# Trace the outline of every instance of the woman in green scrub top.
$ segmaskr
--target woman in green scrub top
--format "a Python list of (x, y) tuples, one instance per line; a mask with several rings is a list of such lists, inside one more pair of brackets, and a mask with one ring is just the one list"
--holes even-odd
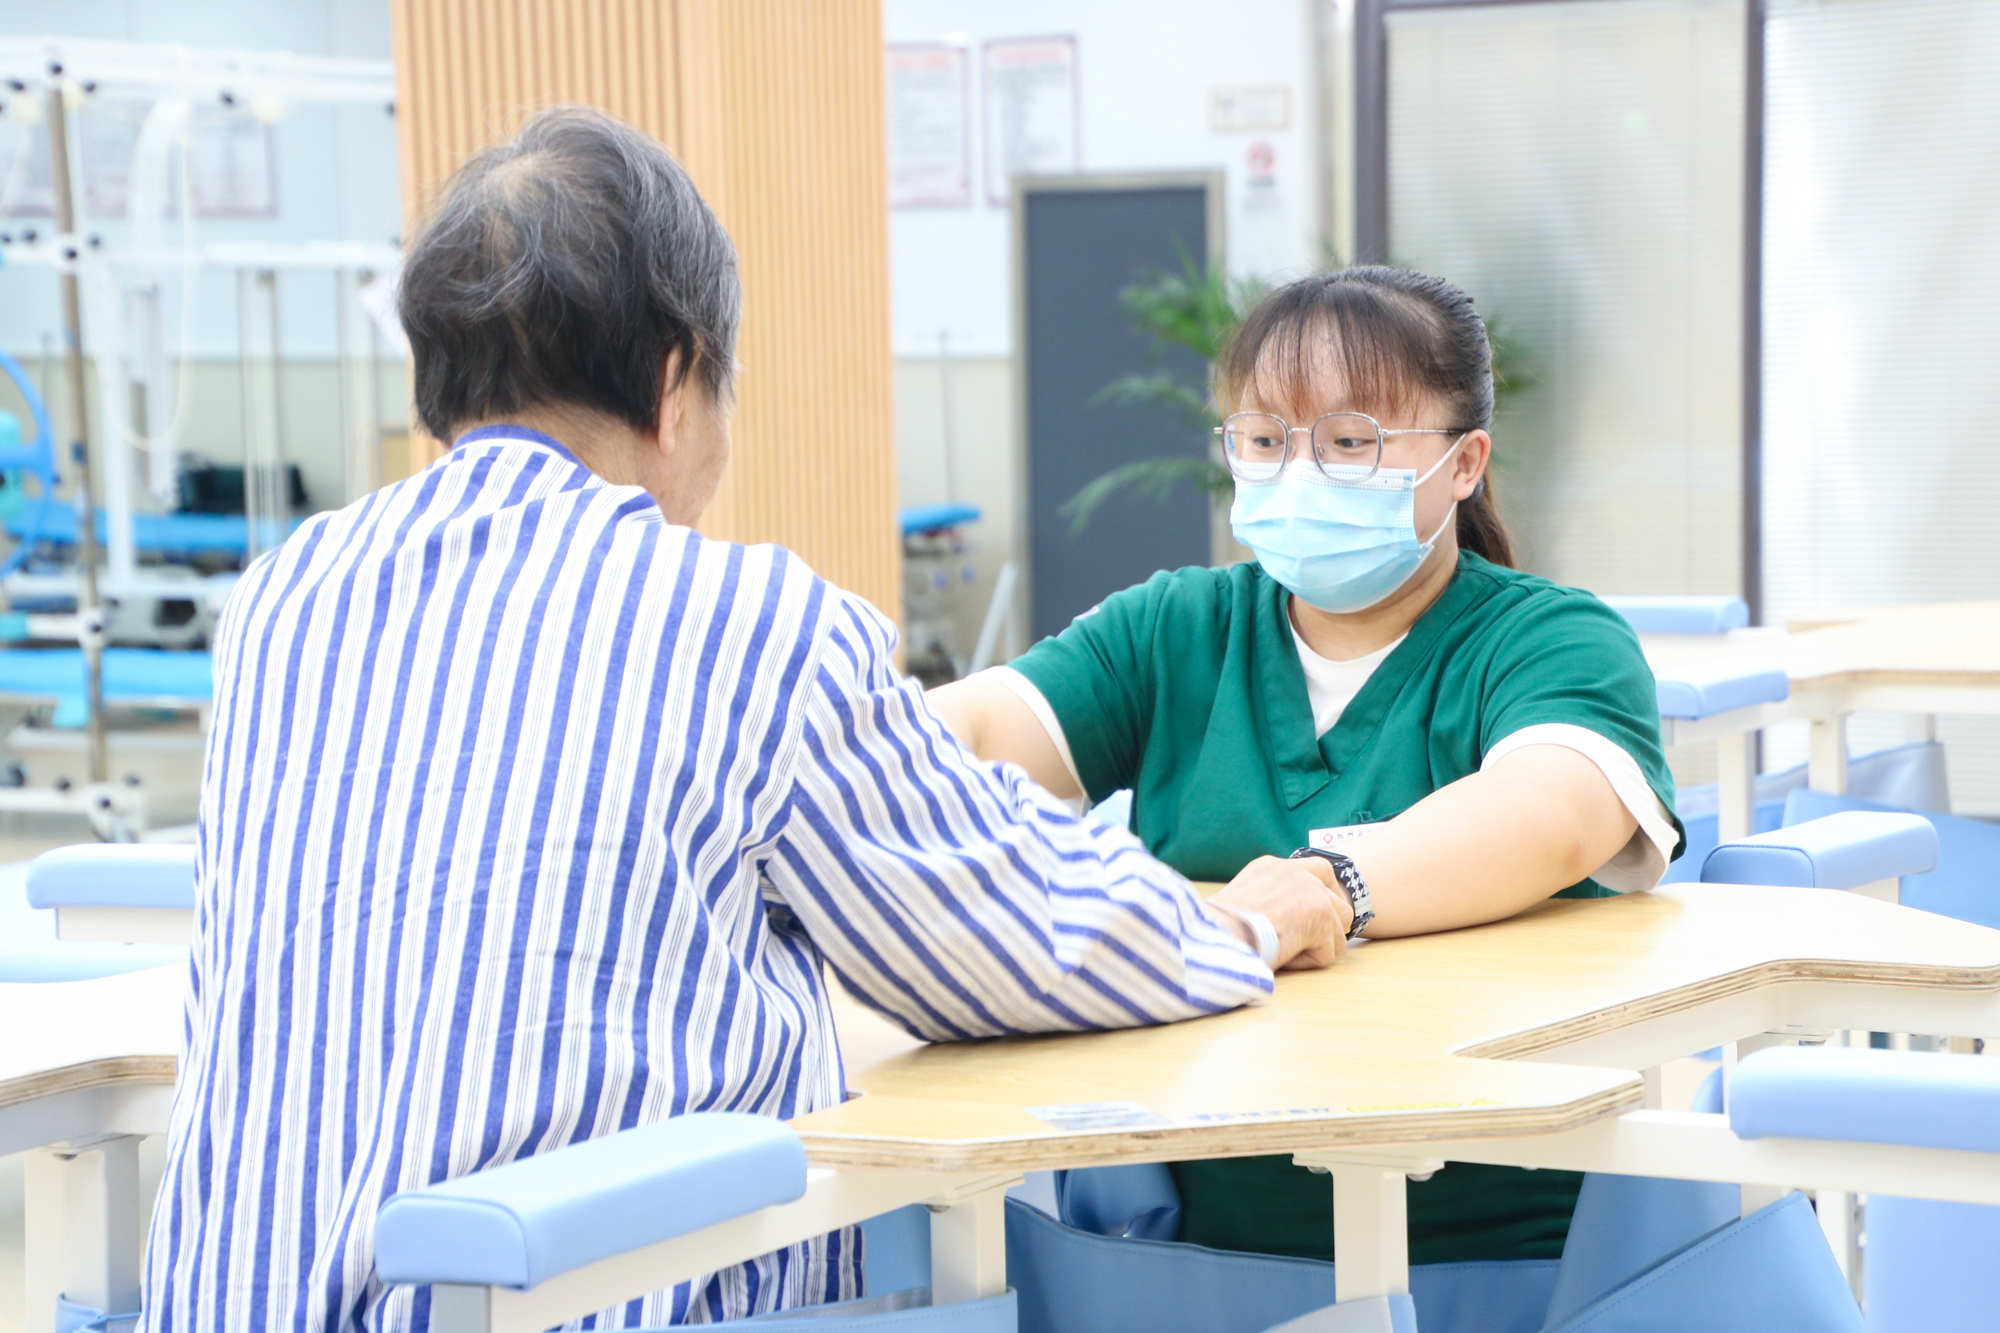
[[(1592, 595), (1519, 571), (1487, 477), (1494, 396), (1489, 339), (1470, 298), (1449, 283), (1402, 270), (1365, 266), (1279, 288), (1252, 312), (1216, 366), (1214, 394), (1228, 415), (1218, 433), (1236, 484), (1231, 526), (1256, 563), (1165, 572), (1111, 597), (1017, 661), (932, 692), (935, 709), (979, 756), (1018, 763), (1056, 796), (1094, 801), (1130, 787), (1133, 831), (1155, 855), (1195, 880), (1227, 880), (1255, 858), (1311, 847), (1329, 853), (1372, 938), (1432, 932), (1506, 918), (1550, 896), (1594, 896), (1653, 887), (1681, 844), (1660, 740), (1653, 678), (1630, 628)], [(1581, 1178), (1571, 1173), (1453, 1164), (1408, 1189), (1412, 1263), (1559, 1257)], [(1185, 1240), (1223, 1248), (1332, 1259), (1331, 1196), (1325, 1178), (1274, 1157), (1176, 1164)]]

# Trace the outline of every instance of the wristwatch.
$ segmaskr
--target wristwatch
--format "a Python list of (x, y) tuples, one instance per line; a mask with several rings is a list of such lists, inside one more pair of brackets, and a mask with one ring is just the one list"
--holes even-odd
[(1325, 860), (1333, 866), (1337, 879), (1347, 893), (1353, 912), (1353, 921), (1346, 938), (1353, 940), (1374, 918), (1371, 895), (1366, 883), (1352, 859), (1343, 853), (1306, 846), (1291, 852), (1290, 859), (1317, 857)]

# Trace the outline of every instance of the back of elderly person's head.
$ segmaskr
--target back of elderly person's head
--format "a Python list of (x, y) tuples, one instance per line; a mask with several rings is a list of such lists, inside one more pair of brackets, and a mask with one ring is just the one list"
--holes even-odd
[[(656, 140), (587, 107), (560, 107), (536, 114), (512, 141), (480, 152), (458, 171), (406, 259), (400, 287), (400, 315), (412, 346), (416, 411), (427, 431), (447, 442), (466, 427), (530, 410), (592, 410), (651, 433), (657, 429), (661, 397), (690, 377), (715, 400), (731, 393), (740, 292), (734, 247), (682, 168)], [(670, 353), (677, 353), (674, 384), (664, 380)]]

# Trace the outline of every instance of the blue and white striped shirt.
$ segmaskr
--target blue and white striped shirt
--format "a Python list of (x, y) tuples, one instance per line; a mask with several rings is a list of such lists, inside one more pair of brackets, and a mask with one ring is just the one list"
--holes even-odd
[[(669, 524), (642, 490), (604, 484), (554, 441), (521, 428), (475, 430), (426, 472), (310, 522), (246, 574), (225, 611), (216, 640), (217, 697), (199, 814), (198, 911), (181, 1074), (146, 1264), (145, 1328), (149, 1331), (425, 1328), (428, 1290), (382, 1287), (372, 1273), (373, 1218), (393, 1193), (685, 1111), (732, 1110), (791, 1117), (838, 1101), (844, 1089), (821, 960), (870, 1005), (927, 1039), (1151, 1023), (1232, 1007), (1269, 991), (1270, 973), (1127, 834), (1074, 818), (1016, 769), (979, 763), (948, 734), (892, 665), (893, 631), (875, 610), (820, 580), (780, 548), (731, 546)], [(596, 1326), (707, 1322), (858, 1294), (860, 1250), (846, 1231), (602, 1312)]]

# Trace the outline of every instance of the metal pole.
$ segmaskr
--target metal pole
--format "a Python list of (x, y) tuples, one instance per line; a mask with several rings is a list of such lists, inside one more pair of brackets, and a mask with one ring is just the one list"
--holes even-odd
[[(382, 411), (380, 405), (382, 340), (375, 320), (371, 318), (364, 321), (367, 333), (366, 394), (366, 435), (368, 449), (363, 468), (364, 491), (373, 491), (381, 482), (381, 464), (384, 436)], [(363, 286), (374, 281), (374, 274), (364, 269), (360, 279)]]
[(359, 432), (356, 424), (352, 390), (353, 372), (347, 304), (353, 292), (349, 271), (343, 266), (333, 272), (336, 345), (336, 367), (338, 414), (343, 465), (343, 505), (355, 499), (360, 494), (358, 472)]
[(941, 422), (941, 450), (943, 481), (943, 500), (947, 503), (956, 503), (959, 497), (953, 482), (954, 427), (953, 406), (950, 382), (951, 371), (948, 330), (940, 329), (938, 334), (939, 346), (939, 375)]
[(67, 107), (59, 84), (49, 91), (50, 154), (56, 229), (66, 247), (69, 261), (60, 275), (61, 316), (69, 396), (72, 458), (84, 502), (78, 524), (78, 551), (80, 560), (79, 639), (86, 675), (88, 778), (98, 785), (109, 780), (102, 684), (102, 613), (97, 576), (98, 548), (94, 528), (100, 500), (87, 444), (86, 387), (81, 341), (80, 286), (75, 264), (80, 260), (76, 239), (76, 204), (69, 156)]
[(1762, 488), (1762, 399), (1761, 390), (1763, 227), (1766, 43), (1766, 0), (1749, 0), (1746, 5), (1745, 86), (1742, 313), (1743, 317), (1741, 388), (1742, 467), (1741, 480), (1743, 589), (1752, 624), (1764, 623)]
[(249, 310), (251, 271), (240, 268), (235, 273), (241, 419), (243, 436), (243, 491), (246, 525), (246, 556), (249, 551), (253, 532), (251, 511), (255, 506), (253, 479), (257, 451), (254, 442), (259, 426), (254, 396), (255, 384), (252, 368), (251, 321)]
[(1388, 263), (1389, 250), (1389, 209), (1387, 49), (1385, 10), (1387, 0), (1355, 0), (1353, 23), (1353, 95), (1355, 138), (1354, 199), (1355, 251), (1349, 262)]
[(289, 509), (288, 490), (282, 478), (286, 458), (281, 387), (281, 354), (279, 289), (277, 269), (268, 269), (259, 274), (267, 292), (270, 348), (268, 377), (270, 390), (270, 466), (264, 478), (265, 492), (265, 508), (271, 539), (267, 544), (263, 533), (255, 534), (250, 550), (252, 554), (259, 554), (282, 541), (284, 518)]

